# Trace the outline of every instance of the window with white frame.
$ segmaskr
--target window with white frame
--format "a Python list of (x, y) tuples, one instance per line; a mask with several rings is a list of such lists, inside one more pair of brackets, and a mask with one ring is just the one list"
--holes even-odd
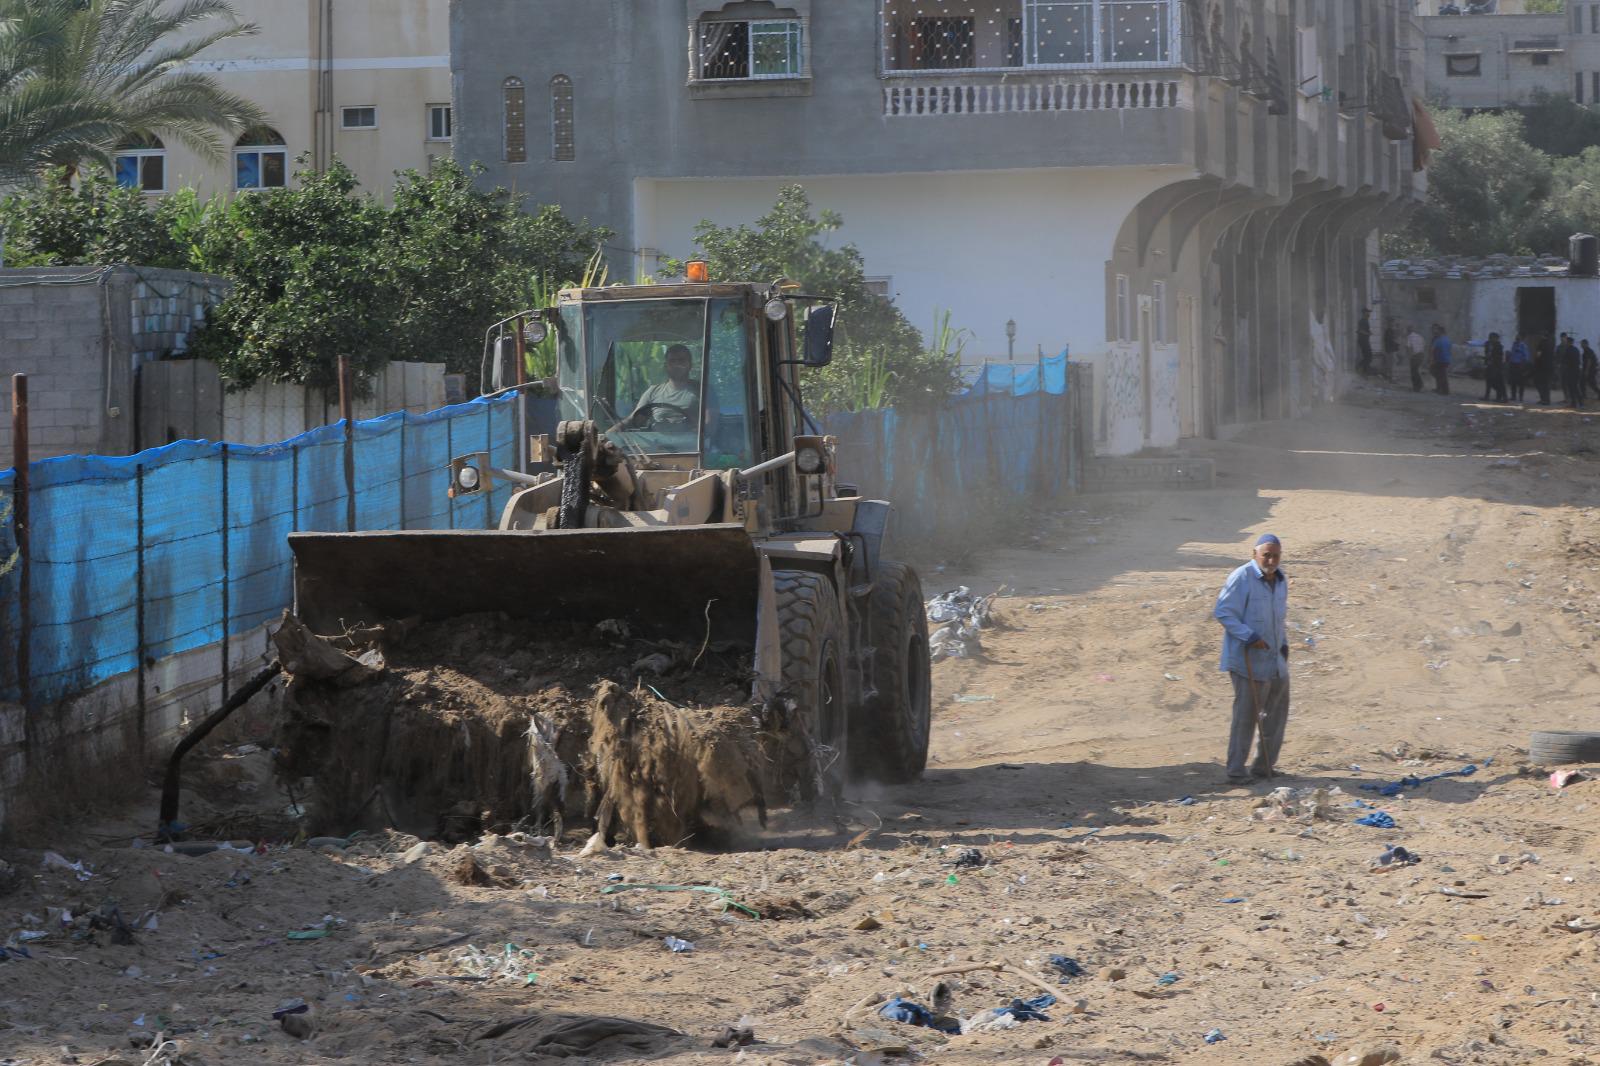
[(804, 77), (806, 73), (805, 56), (804, 22), (798, 19), (763, 19), (740, 21), (704, 20), (696, 25), (696, 79), (701, 80), (760, 80)]
[(234, 149), (235, 189), (243, 191), (286, 187), (287, 181), (287, 152), (284, 139), (274, 130), (262, 127), (248, 131), (240, 137)]
[(880, 0), (882, 18), (883, 66), (884, 71), (999, 70), (1036, 67), (1046, 69), (1073, 68), (1175, 66), (1180, 62), (1180, 0), (972, 0), (958, 5), (946, 0)]
[(449, 141), (453, 139), (453, 119), (452, 106), (448, 104), (428, 104), (427, 109), (427, 141)]
[(1165, 281), (1155, 281), (1153, 285), (1151, 310), (1153, 323), (1153, 343), (1160, 344), (1168, 344), (1167, 317), (1167, 286)]
[(863, 286), (866, 291), (886, 301), (892, 302), (895, 296), (892, 277), (886, 276), (868, 276), (863, 278)]
[(341, 108), (341, 128), (345, 130), (371, 130), (378, 128), (378, 115), (376, 106), (351, 106)]
[(131, 137), (117, 148), (113, 156), (115, 178), (119, 186), (149, 193), (165, 192), (165, 151), (163, 143), (156, 137)]
[(1133, 331), (1132, 318), (1132, 307), (1130, 293), (1130, 283), (1128, 275), (1116, 275), (1115, 341), (1126, 341), (1131, 339)]

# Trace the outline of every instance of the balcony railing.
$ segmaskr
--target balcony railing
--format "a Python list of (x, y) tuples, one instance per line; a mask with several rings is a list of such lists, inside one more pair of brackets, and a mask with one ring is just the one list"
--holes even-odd
[(1152, 109), (1193, 108), (1188, 79), (1171, 75), (1157, 75), (1059, 77), (1045, 80), (993, 80), (919, 81), (886, 85), (883, 91), (885, 117)]

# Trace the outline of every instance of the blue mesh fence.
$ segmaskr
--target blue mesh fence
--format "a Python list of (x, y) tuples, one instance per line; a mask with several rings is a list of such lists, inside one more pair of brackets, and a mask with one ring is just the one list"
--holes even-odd
[[(32, 463), (30, 489), (31, 699), (50, 703), (137, 668), (140, 656), (152, 660), (210, 645), (271, 620), (292, 604), (291, 561), (286, 538), (291, 531), (341, 531), (347, 525), (343, 427), (335, 424), (268, 447), (186, 440), (126, 457), (67, 456)], [(498, 486), (492, 496), (447, 500), (447, 461), (456, 454), (488, 450), (497, 466), (514, 466), (516, 450), (514, 400), (475, 400), (418, 416), (400, 412), (354, 424), (357, 529), (480, 528), (494, 524), (509, 495), (510, 486)], [(22, 693), (15, 662), (21, 636), (19, 574), (15, 570), (0, 579), (0, 699), (17, 700)], [(0, 565), (14, 548), (12, 519), (0, 520)], [(0, 470), (0, 497), (8, 502), (16, 474)]]
[(987, 507), (1007, 499), (1027, 501), (1051, 496), (1075, 488), (1077, 458), (1073, 451), (1073, 398), (1070, 394), (1067, 352), (1034, 364), (992, 364), (970, 372), (968, 388), (940, 410), (908, 413), (891, 409), (837, 415), (827, 419), (826, 430), (839, 436), (841, 478), (860, 485), (867, 494), (893, 500), (901, 527), (934, 535), (962, 524), (973, 507)]

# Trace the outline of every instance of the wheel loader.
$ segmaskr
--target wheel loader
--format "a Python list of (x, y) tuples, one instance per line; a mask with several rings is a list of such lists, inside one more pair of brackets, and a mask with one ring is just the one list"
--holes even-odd
[(554, 341), (560, 419), (553, 433), (523, 438), (524, 469), (493, 468), (486, 454), (457, 456), (449, 469), (451, 495), (482, 493), (507, 480), (514, 488), (495, 529), (291, 534), (296, 613), (317, 632), (336, 632), (361, 620), (416, 617), (428, 622), (490, 611), (537, 621), (625, 625), (632, 633), (695, 643), (717, 641), (748, 649), (753, 700), (784, 700), (803, 723), (816, 762), (815, 791), (838, 791), (847, 777), (904, 783), (924, 770), (929, 739), (930, 659), (921, 584), (914, 569), (883, 554), (891, 507), (836, 478), (837, 441), (821, 432), (802, 404), (801, 371), (831, 362), (835, 304), (774, 284), (712, 282), (698, 262), (681, 283), (562, 290), (554, 304), (499, 323), (485, 356), (484, 393), (519, 390), (524, 344)]

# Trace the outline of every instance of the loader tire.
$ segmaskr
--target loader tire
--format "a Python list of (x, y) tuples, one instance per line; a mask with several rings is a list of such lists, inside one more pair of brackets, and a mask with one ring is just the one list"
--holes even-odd
[(797, 702), (796, 714), (804, 724), (806, 738), (812, 743), (811, 751), (796, 750), (792, 753), (807, 769), (796, 781), (802, 799), (836, 798), (841, 792), (846, 768), (844, 745), (847, 735), (845, 677), (840, 604), (834, 586), (822, 575), (805, 571), (773, 571), (784, 690)]
[(926, 615), (919, 576), (909, 565), (897, 562), (884, 562), (879, 565), (869, 603), (871, 640), (874, 646), (872, 679), (876, 694), (851, 721), (852, 776), (894, 784), (909, 782), (922, 773), (927, 763), (931, 717), (931, 666)]

